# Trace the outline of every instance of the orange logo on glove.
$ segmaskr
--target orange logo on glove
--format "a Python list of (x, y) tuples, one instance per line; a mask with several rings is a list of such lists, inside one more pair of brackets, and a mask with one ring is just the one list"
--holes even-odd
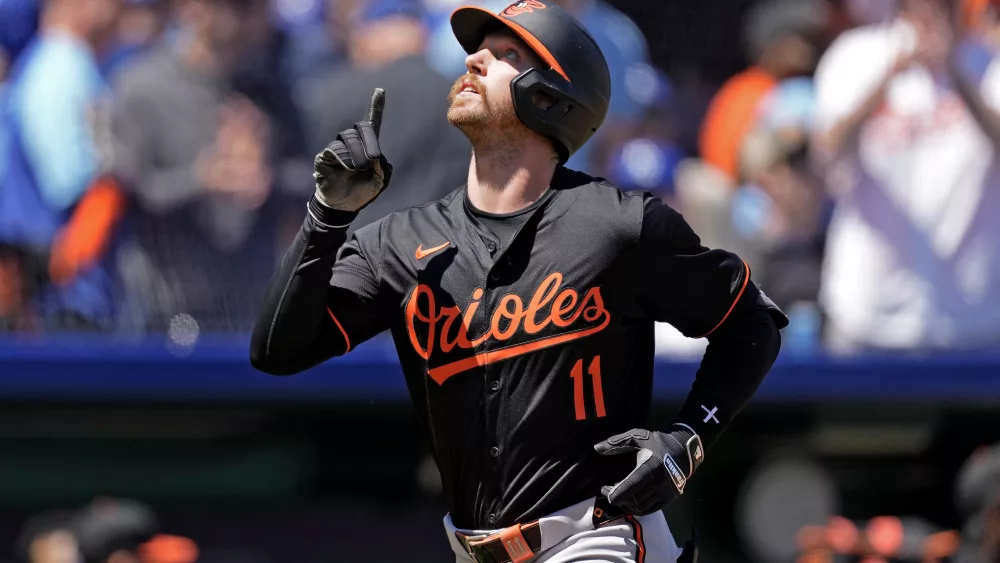
[(537, 0), (523, 0), (510, 5), (500, 13), (502, 16), (513, 17), (524, 13), (528, 13), (534, 11), (534, 9), (545, 9), (547, 5)]

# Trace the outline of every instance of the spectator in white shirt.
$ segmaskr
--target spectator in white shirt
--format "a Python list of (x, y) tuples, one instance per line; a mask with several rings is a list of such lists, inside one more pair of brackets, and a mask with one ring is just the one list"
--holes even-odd
[(1000, 101), (1000, 64), (975, 43), (968, 30), (955, 25), (955, 9), (949, 0), (901, 0), (899, 13), (892, 22), (852, 29), (837, 39), (821, 60), (816, 75), (815, 147), (827, 168), (828, 180), (837, 204), (828, 235), (820, 299), (827, 315), (827, 342), (835, 352), (983, 349), (1000, 344), (1000, 174), (996, 158)]

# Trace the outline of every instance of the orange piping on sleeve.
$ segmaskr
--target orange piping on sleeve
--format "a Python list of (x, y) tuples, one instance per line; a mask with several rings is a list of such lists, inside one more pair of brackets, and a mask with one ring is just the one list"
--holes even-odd
[(349, 337), (347, 333), (341, 324), (332, 311), (328, 306), (327, 310), (331, 318), (344, 337), (346, 345), (346, 350), (345, 348), (344, 354), (348, 353), (351, 349), (351, 343)]
[(750, 278), (750, 269), (744, 260), (743, 262), (745, 269), (745, 276), (739, 292), (724, 316), (709, 332), (697, 338), (704, 338), (711, 334), (721, 326), (731, 313), (744, 292)]

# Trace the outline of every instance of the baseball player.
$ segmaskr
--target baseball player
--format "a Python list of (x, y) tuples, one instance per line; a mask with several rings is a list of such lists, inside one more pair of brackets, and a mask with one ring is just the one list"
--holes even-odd
[[(452, 29), (468, 54), (467, 70), (450, 91), (449, 121), (467, 135), (474, 147), (467, 183), (442, 200), (397, 212), (346, 237), (351, 220), (389, 184), (393, 169), (378, 145), (385, 92), (375, 90), (367, 119), (344, 132), (315, 159), (316, 190), (303, 226), (272, 279), (251, 342), (251, 364), (279, 376), (296, 373), (343, 354), (384, 330), (391, 330), (406, 381), (441, 474), (449, 511), (444, 524), (458, 561), (496, 562), (565, 561), (666, 562), (681, 556), (660, 510), (680, 495), (714, 441), (755, 392), (778, 352), (785, 315), (752, 283), (749, 267), (733, 253), (705, 248), (679, 214), (649, 193), (624, 193), (605, 182), (561, 165), (602, 125), (610, 96), (607, 64), (590, 35), (567, 13), (543, 1), (518, 1), (497, 14), (475, 7), (460, 8), (451, 16)], [(708, 337), (709, 345), (688, 398), (670, 426), (649, 430), (655, 321), (669, 322), (690, 337)]]

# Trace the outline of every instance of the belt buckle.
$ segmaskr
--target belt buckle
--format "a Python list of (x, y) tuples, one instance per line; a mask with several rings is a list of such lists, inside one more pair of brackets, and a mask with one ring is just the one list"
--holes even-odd
[(483, 540), (489, 537), (489, 535), (480, 535), (468, 536), (462, 533), (456, 532), (456, 536), (470, 558), (477, 563), (492, 563), (491, 561), (482, 559), (480, 558), (480, 554), (489, 554), (481, 546), (472, 543)]
[(494, 563), (491, 552), (480, 546), (475, 546), (468, 543), (468, 554), (475, 563)]

